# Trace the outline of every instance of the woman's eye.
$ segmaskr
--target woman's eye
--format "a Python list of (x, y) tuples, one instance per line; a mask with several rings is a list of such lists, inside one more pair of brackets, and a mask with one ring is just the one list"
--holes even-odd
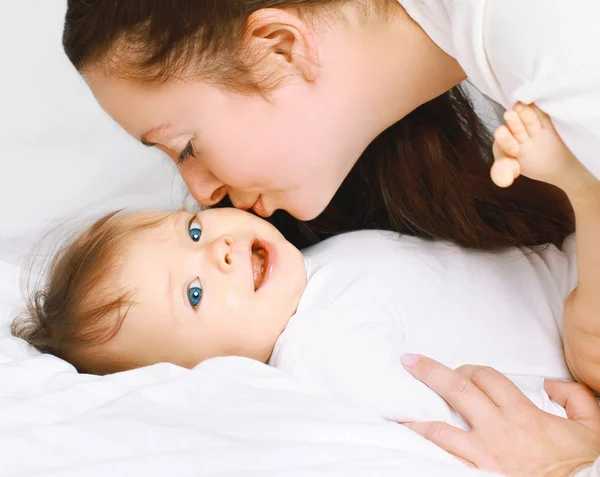
[(195, 242), (199, 242), (202, 232), (200, 224), (196, 222), (191, 222), (189, 225), (189, 234), (191, 239)]
[(189, 285), (188, 290), (188, 298), (190, 303), (194, 309), (199, 305), (202, 299), (203, 293), (200, 281), (196, 279)]
[(194, 150), (192, 141), (190, 139), (190, 141), (183, 150), (178, 157), (177, 164), (179, 165), (183, 163), (187, 158), (192, 157), (196, 157)]

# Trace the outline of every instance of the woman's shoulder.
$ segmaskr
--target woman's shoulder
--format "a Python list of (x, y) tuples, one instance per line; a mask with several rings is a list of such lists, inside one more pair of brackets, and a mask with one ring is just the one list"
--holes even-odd
[(576, 0), (568, 2), (553, 2), (551, 7), (546, 0), (446, 0), (447, 9), (452, 27), (452, 38), (458, 61), (477, 86), (488, 90), (484, 92), (506, 107), (512, 107), (516, 101), (531, 103), (563, 95), (566, 81), (575, 86), (578, 78), (585, 81), (586, 75), (599, 71), (600, 59), (595, 50), (600, 40), (600, 31), (596, 25), (600, 10), (600, 3), (587, 0)]
[(454, 55), (475, 87), (485, 95), (506, 108), (511, 108), (518, 102), (537, 105), (550, 116), (562, 139), (578, 158), (591, 172), (600, 177), (600, 163), (597, 159), (597, 151), (600, 144), (600, 121), (597, 116), (600, 105), (600, 57), (596, 51), (600, 41), (600, 30), (597, 26), (597, 20), (600, 16), (600, 2), (577, 0), (548, 4), (548, 0), (407, 0), (411, 2), (433, 3), (443, 9), (448, 18)]

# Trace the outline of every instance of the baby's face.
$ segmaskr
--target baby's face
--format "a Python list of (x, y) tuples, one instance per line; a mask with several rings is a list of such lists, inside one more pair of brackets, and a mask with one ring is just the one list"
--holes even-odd
[[(296, 309), (306, 284), (306, 273), (302, 255), (269, 223), (250, 214), (236, 209), (213, 209), (194, 214), (185, 212), (169, 213), (144, 213), (147, 218), (166, 216), (166, 220), (157, 227), (141, 231), (126, 243), (116, 279), (117, 288), (134, 292), (132, 305), (117, 335), (105, 345), (103, 351), (116, 354), (133, 367), (145, 366), (159, 362), (169, 362), (189, 368), (208, 358), (223, 356), (243, 356), (263, 361), (268, 360), (276, 341)], [(132, 214), (120, 220), (135, 220), (141, 214)]]

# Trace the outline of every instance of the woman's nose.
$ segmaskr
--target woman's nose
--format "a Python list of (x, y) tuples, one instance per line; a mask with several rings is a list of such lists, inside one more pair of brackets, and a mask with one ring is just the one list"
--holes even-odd
[(224, 272), (227, 272), (231, 270), (234, 264), (233, 252), (232, 250), (234, 242), (232, 238), (228, 236), (222, 236), (212, 242), (211, 247), (211, 251), (214, 262), (219, 269)]
[(192, 196), (201, 204), (207, 206), (211, 206), (216, 204), (222, 200), (227, 194), (227, 186), (222, 182), (208, 170), (201, 170), (196, 166), (186, 170), (181, 170), (181, 173)]
[(209, 198), (202, 200), (195, 199), (201, 204), (207, 206), (212, 206), (220, 202), (227, 194), (227, 190), (226, 186), (222, 185), (212, 192)]

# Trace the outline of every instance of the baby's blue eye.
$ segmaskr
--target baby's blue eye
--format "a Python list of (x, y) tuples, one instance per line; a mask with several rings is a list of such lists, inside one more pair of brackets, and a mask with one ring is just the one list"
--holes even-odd
[(188, 290), (188, 297), (189, 301), (193, 308), (197, 308), (200, 303), (202, 299), (203, 293), (200, 281), (196, 279), (189, 285)]
[(200, 224), (194, 221), (192, 221), (189, 225), (189, 234), (191, 239), (195, 242), (199, 242), (202, 232)]

